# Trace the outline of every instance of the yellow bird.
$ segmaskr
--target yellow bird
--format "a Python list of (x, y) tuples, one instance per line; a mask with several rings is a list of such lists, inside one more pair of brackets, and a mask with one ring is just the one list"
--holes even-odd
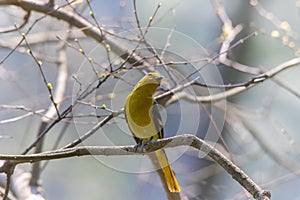
[[(163, 128), (163, 124), (160, 115), (158, 111), (157, 105), (153, 97), (154, 93), (160, 84), (162, 77), (158, 73), (152, 72), (143, 77), (137, 84), (132, 91), (128, 96), (125, 103), (125, 114), (126, 120), (131, 131), (137, 144), (141, 144), (147, 142), (151, 140), (156, 140), (160, 139), (164, 137)], [(164, 176), (165, 181), (170, 192), (180, 192), (180, 187), (177, 181), (174, 173), (169, 163), (164, 150), (160, 148), (160, 150), (155, 151), (155, 156), (162, 171)]]

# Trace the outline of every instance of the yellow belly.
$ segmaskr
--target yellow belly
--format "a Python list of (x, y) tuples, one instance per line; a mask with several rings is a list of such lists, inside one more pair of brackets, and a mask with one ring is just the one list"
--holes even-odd
[(158, 130), (157, 131), (154, 123), (153, 120), (151, 120), (149, 121), (151, 122), (146, 125), (141, 126), (134, 122), (135, 121), (131, 119), (127, 119), (128, 123), (129, 126), (131, 130), (135, 137), (137, 137), (141, 139), (148, 138), (149, 138), (157, 134)]

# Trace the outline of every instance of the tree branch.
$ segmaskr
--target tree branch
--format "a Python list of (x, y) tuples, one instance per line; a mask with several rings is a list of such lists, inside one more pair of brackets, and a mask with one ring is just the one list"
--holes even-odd
[[(185, 88), (196, 84), (197, 86), (197, 79), (195, 79), (191, 81), (177, 87), (156, 97), (158, 99), (168, 96), (173, 96), (168, 100), (167, 104), (169, 104), (180, 99), (185, 99), (192, 102), (211, 103), (220, 101), (243, 92), (253, 87), (266, 80), (270, 79), (276, 75), (289, 68), (295, 66), (300, 65), (300, 57), (295, 57), (297, 58), (294, 58), (284, 62), (277, 66), (265, 72), (254, 77), (249, 81), (246, 82), (242, 84), (233, 84), (233, 85), (229, 87), (225, 85), (224, 84), (224, 88), (228, 87), (226, 88), (234, 87), (223, 92), (209, 95), (205, 96), (200, 96), (190, 95), (184, 92), (179, 92), (181, 91)], [(289, 90), (292, 94), (299, 98), (299, 94), (294, 92), (292, 92)], [(206, 84), (207, 87), (210, 84)]]
[(92, 155), (112, 156), (115, 155), (135, 155), (149, 153), (157, 150), (163, 148), (169, 148), (179, 146), (190, 146), (201, 151), (206, 154), (216, 162), (222, 167), (243, 187), (256, 199), (262, 200), (266, 200), (270, 198), (271, 193), (262, 189), (244, 172), (240, 168), (234, 164), (215, 148), (199, 138), (193, 135), (186, 134), (150, 142), (142, 148), (136, 148), (132, 145), (128, 146), (91, 146), (62, 149), (37, 154), (25, 155), (0, 155), (0, 160), (8, 160), (15, 164), (31, 162), (35, 162), (43, 160), (48, 160), (65, 158), (72, 157)]
[[(3, 0), (5, 1), (0, 1), (0, 5), (14, 5), (19, 7), (27, 11), (34, 11), (42, 13), (64, 21), (70, 25), (76, 27), (81, 30), (85, 35), (90, 37), (94, 39), (100, 43), (102, 43), (105, 38), (105, 43), (109, 45), (111, 50), (123, 59), (128, 61), (128, 63), (135, 65), (143, 65), (146, 67), (152, 67), (149, 63), (136, 54), (132, 54), (125, 46), (121, 46), (119, 42), (118, 42), (112, 37), (108, 34), (105, 35), (105, 37), (101, 34), (99, 28), (95, 26), (91, 23), (79, 15), (73, 12), (71, 12), (64, 8), (59, 6), (37, 1), (29, 0)], [(104, 30), (101, 32), (105, 32)], [(102, 31), (102, 27), (101, 28)]]

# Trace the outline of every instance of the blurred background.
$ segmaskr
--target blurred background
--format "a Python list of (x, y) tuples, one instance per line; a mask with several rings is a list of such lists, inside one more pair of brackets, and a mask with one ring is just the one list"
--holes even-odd
[[(167, 50), (163, 57), (165, 62), (177, 62), (182, 64), (172, 66), (177, 78), (176, 83), (199, 77), (202, 82), (221, 85), (241, 83), (246, 82), (260, 73), (273, 69), (285, 62), (299, 57), (299, 21), (299, 1), (237, 1), (155, 1), (146, 0), (136, 2), (139, 24), (147, 33), (145, 38), (161, 55), (167, 45)], [(299, 67), (295, 65), (281, 72), (273, 78), (258, 84), (250, 89), (213, 104), (192, 102), (182, 99), (160, 108), (164, 120), (166, 137), (188, 133), (196, 135), (211, 143), (228, 157), (264, 189), (272, 191), (272, 199), (300, 199), (299, 184), (300, 154), (299, 119), (300, 111)], [(22, 23), (25, 12), (17, 6), (0, 6), (1, 28), (0, 41), (0, 148), (0, 154), (21, 154), (34, 140), (40, 127), (41, 121), (51, 103), (49, 99), (49, 92), (36, 62), (28, 53), (28, 47), (24, 43), (18, 44), (22, 37), (21, 33), (31, 30), (26, 37), (36, 58), (42, 61), (42, 70), (55, 91), (58, 86), (57, 79), (60, 61), (58, 55), (61, 45), (65, 45), (67, 69), (67, 81), (60, 108), (61, 112), (76, 101), (77, 95), (90, 85), (95, 86), (96, 74), (106, 74), (109, 67), (107, 48), (93, 39), (82, 34), (80, 30), (63, 21), (33, 11), (25, 26), (15, 31), (7, 32), (6, 30)], [(89, 156), (49, 161), (42, 164), (43, 170), (40, 178), (47, 199), (163, 199), (167, 199), (159, 178), (152, 168), (146, 156), (126, 156), (100, 157)], [(168, 157), (182, 189), (183, 195), (188, 199), (252, 199), (251, 195), (247, 192), (220, 167), (208, 158), (203, 158), (198, 151), (185, 147), (167, 149)], [(134, 13), (133, 1), (118, 0), (108, 1), (97, 1), (74, 1), (71, 6), (65, 1), (54, 1), (70, 12), (75, 12), (95, 25), (97, 21), (104, 30), (110, 32), (114, 41), (130, 50), (134, 49), (137, 44), (139, 29)], [(108, 115), (107, 111), (80, 103), (68, 116), (49, 131), (44, 139), (43, 151), (60, 148), (75, 140)], [(127, 62), (126, 70), (109, 77), (104, 84), (81, 101), (118, 110), (122, 108), (127, 95), (142, 76), (138, 71), (131, 70), (132, 66)], [(81, 145), (123, 145), (134, 144), (122, 114), (101, 128)], [(238, 24), (240, 29), (231, 42), (235, 47), (226, 51), (227, 57), (233, 61), (227, 65), (217, 58), (212, 64), (207, 62), (208, 58), (216, 58), (230, 33)], [(215, 89), (189, 87), (184, 90), (189, 94), (203, 96), (225, 92), (225, 88)], [(120, 66), (123, 60), (113, 52), (108, 52), (114, 69)], [(158, 65), (157, 70), (164, 75), (167, 87), (172, 88), (177, 84), (170, 84), (170, 77), (163, 67)], [(146, 47), (142, 45), (137, 52), (143, 58), (150, 57)], [(243, 71), (235, 69), (236, 63), (247, 66), (250, 70)], [(18, 166), (25, 170), (31, 170), (31, 164), (23, 164)], [(146, 28), (152, 15), (153, 20), (149, 29)], [(90, 16), (91, 8), (96, 21)], [(195, 70), (199, 71), (187, 79)], [(126, 40), (121, 37), (132, 38)]]

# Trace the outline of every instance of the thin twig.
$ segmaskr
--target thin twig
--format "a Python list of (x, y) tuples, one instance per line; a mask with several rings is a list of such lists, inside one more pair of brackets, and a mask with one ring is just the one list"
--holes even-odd
[[(237, 41), (237, 42), (230, 46), (229, 44), (227, 47), (228, 48), (221, 49), (224, 51), (221, 51), (216, 55), (211, 58), (206, 58), (202, 60), (206, 60), (207, 62), (198, 69), (191, 73), (187, 76), (186, 76), (184, 80), (185, 80), (191, 77), (198, 72), (206, 67), (211, 63), (212, 63), (217, 60), (220, 56), (225, 55), (223, 54), (227, 55), (228, 51), (232, 50), (233, 49), (238, 46), (238, 45), (243, 43), (250, 38), (257, 35), (257, 34), (258, 33), (254, 32), (245, 37)], [(251, 72), (253, 72), (253, 69), (247, 69)], [(242, 65), (244, 66), (242, 67), (250, 68), (250, 67)], [(255, 73), (252, 74), (256, 74), (260, 71), (256, 71)], [(247, 72), (248, 71), (243, 71), (245, 72)], [(242, 71), (244, 70), (240, 70)]]
[(138, 15), (137, 13), (136, 0), (133, 0), (133, 4), (134, 8), (133, 12), (134, 14), (137, 26), (138, 29), (140, 33), (140, 37), (144, 36), (143, 35), (143, 31), (142, 31)]
[(84, 134), (79, 138), (71, 143), (63, 147), (63, 149), (71, 148), (76, 146), (77, 145), (81, 143), (85, 140), (91, 136), (100, 128), (104, 125), (111, 119), (113, 118), (114, 114), (111, 114), (107, 116), (102, 120), (98, 123), (92, 128)]
[[(227, 90), (224, 92), (219, 93), (206, 96), (198, 96), (190, 95), (186, 93), (179, 93), (179, 91), (181, 91), (185, 88), (190, 86), (194, 84), (199, 84), (201, 83), (197, 82), (198, 78), (195, 79), (177, 87), (171, 90), (156, 97), (157, 99), (165, 97), (169, 95), (174, 95), (169, 99), (168, 103), (170, 103), (179, 99), (185, 99), (194, 102), (211, 103), (223, 100), (227, 98), (235, 95), (245, 91), (253, 87), (266, 80), (270, 79), (276, 75), (289, 68), (300, 64), (300, 58), (298, 57), (297, 57), (284, 62), (277, 66), (261, 74), (254, 77), (248, 81), (241, 84), (233, 84), (222, 86), (225, 88), (227, 87), (232, 89)], [(216, 87), (218, 86), (214, 85), (206, 84), (206, 86)], [(230, 87), (235, 86), (232, 88)]]
[[(57, 54), (58, 60), (58, 69), (56, 85), (55, 92), (53, 99), (55, 99), (54, 102), (62, 102), (65, 93), (67, 81), (67, 63), (66, 46), (64, 42), (60, 42), (59, 46), (58, 55)], [(41, 121), (40, 128), (38, 132), (37, 137), (42, 133), (53, 118), (57, 117), (58, 111), (60, 104), (55, 103), (51, 103), (48, 109), (48, 110), (42, 118)], [(39, 162), (32, 164), (32, 176), (30, 182), (31, 187), (38, 188), (40, 187), (40, 180), (41, 169), (40, 164)], [(36, 146), (35, 153), (39, 153), (42, 152), (43, 145), (44, 139), (41, 139), (37, 144)], [(66, 41), (69, 35), (70, 34), (66, 34)]]
[(222, 24), (222, 37), (221, 35), (222, 44), (219, 52), (219, 62), (225, 65), (233, 68), (239, 71), (252, 74), (257, 74), (261, 71), (257, 68), (252, 67), (239, 63), (228, 58), (228, 54), (229, 50), (234, 48), (238, 45), (254, 35), (256, 35), (256, 32), (253, 33), (249, 35), (245, 38), (241, 40), (237, 43), (231, 46), (230, 45), (241, 31), (242, 31), (243, 27), (239, 24), (234, 27), (233, 26), (232, 22), (225, 9), (222, 3), (218, 0), (213, 0), (215, 1), (212, 1), (216, 11), (216, 13), (220, 20)]
[[(46, 4), (42, 2), (29, 0), (24, 0), (20, 1), (14, 0), (4, 0), (0, 1), (0, 5), (14, 5), (20, 7), (26, 11), (34, 11), (44, 13), (46, 18), (47, 14), (48, 15), (58, 19), (62, 20), (71, 25), (81, 30), (86, 35), (92, 38), (101, 43), (104, 39), (102, 35), (99, 31), (99, 28), (94, 26), (89, 22), (85, 19), (75, 13), (69, 11), (61, 6), (49, 6), (46, 2)], [(123, 46), (112, 37), (107, 37), (107, 35), (105, 39), (107, 44), (109, 44), (111, 50), (119, 56), (128, 62), (132, 64), (139, 65), (143, 65), (148, 67), (152, 67), (149, 63), (145, 61), (139, 56), (135, 54), (128, 50), (126, 46)]]
[(8, 119), (6, 119), (0, 120), (0, 124), (8, 123), (17, 121), (32, 115), (36, 115), (43, 116), (43, 115), (39, 113), (41, 113), (45, 111), (44, 109), (34, 110), (31, 109), (24, 106), (16, 105), (0, 105), (0, 110), (5, 110), (3, 109), (9, 110), (7, 109), (14, 110), (12, 109), (21, 110), (26, 112), (28, 113), (19, 116)]
[(29, 11), (28, 11), (24, 14), (23, 21), (18, 27), (16, 24), (12, 27), (1, 28), (0, 31), (1, 34), (5, 33), (14, 32), (12, 31), (17, 31), (22, 28), (27, 24), (30, 17), (31, 12)]
[[(52, 90), (53, 90), (52, 85), (51, 83), (47, 81), (46, 76), (42, 68), (42, 62), (36, 58), (34, 54), (31, 49), (30, 45), (27, 40), (26, 38), (26, 34), (25, 33), (21, 33), (21, 34), (26, 45), (28, 49), (28, 52), (34, 60), (36, 64), (37, 65), (44, 82), (44, 83), (48, 90), (50, 98), (51, 103), (52, 101), (53, 111), (52, 110), (50, 106), (49, 114), (50, 113), (51, 113), (50, 117), (45, 118), (45, 120), (47, 120), (52, 116), (54, 115), (52, 113), (54, 110), (54, 114), (56, 114), (58, 118), (60, 118), (60, 114), (58, 109), (58, 105), (54, 99), (53, 93)], [(59, 97), (62, 94), (58, 94)], [(47, 112), (46, 114), (48, 114)]]

